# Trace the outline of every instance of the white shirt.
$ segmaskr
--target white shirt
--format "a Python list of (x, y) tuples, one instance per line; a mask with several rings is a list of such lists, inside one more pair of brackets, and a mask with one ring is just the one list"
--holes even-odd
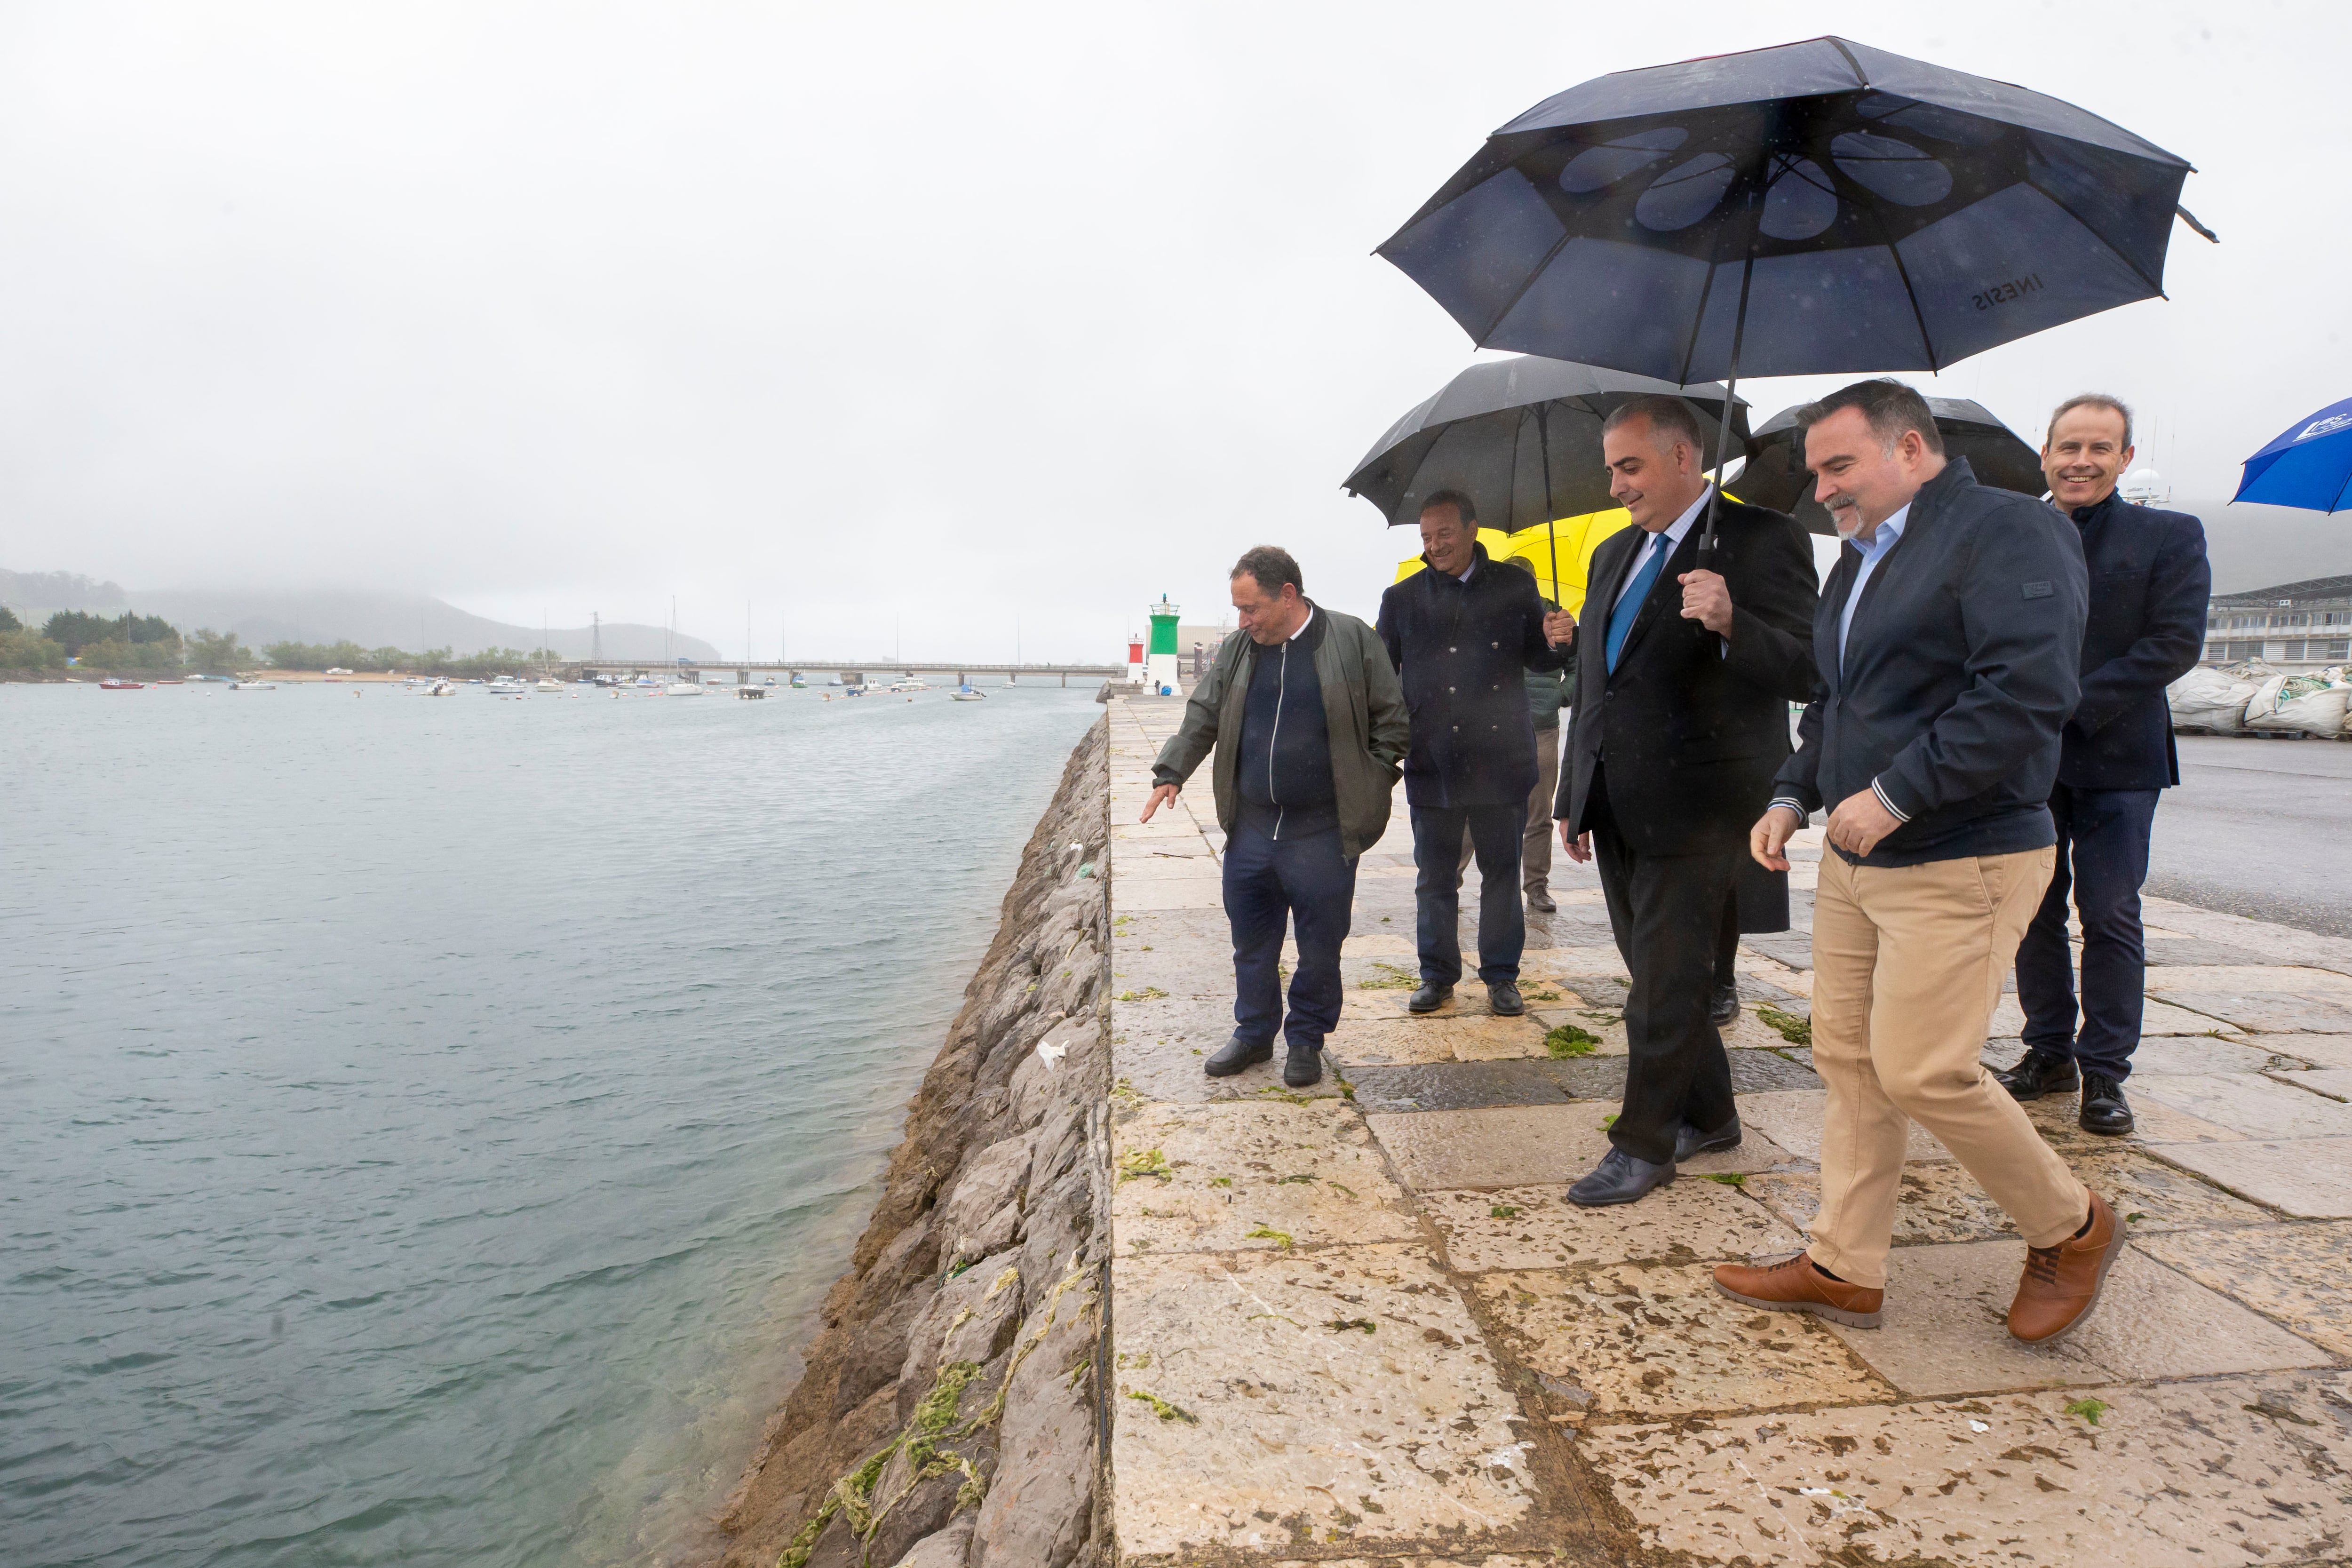
[(1315, 611), (1310, 602), (1307, 607), (1307, 615), (1301, 622), (1298, 627), (1292, 632), (1286, 640), (1295, 640), (1303, 634), (1314, 617)]
[[(1711, 485), (1703, 489), (1700, 497), (1662, 534), (1665, 541), (1664, 553), (1670, 555), (1681, 543), (1704, 510), (1713, 489)], [(1636, 563), (1629, 573), (1611, 607), (1612, 616), (1617, 605), (1631, 589), (1634, 579), (1640, 574), (1642, 553), (1637, 552)], [(1656, 535), (1644, 543), (1644, 550), (1656, 548)]]

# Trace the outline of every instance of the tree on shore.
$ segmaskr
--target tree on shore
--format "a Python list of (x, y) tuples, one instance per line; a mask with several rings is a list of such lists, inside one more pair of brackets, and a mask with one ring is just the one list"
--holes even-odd
[(309, 644), (284, 640), (266, 645), (262, 651), (270, 665), (279, 669), (310, 671), (341, 668), (370, 673), (399, 671), (420, 674), (474, 677), (522, 672), (530, 661), (520, 650), (493, 647), (465, 658), (456, 658), (447, 647), (414, 654), (392, 646), (370, 649), (348, 640), (327, 644)]
[(194, 669), (209, 674), (227, 674), (247, 667), (252, 663), (253, 654), (242, 645), (236, 632), (218, 633), (207, 628), (199, 628), (191, 635), (187, 647), (187, 661)]
[(109, 664), (128, 668), (157, 668), (179, 663), (183, 643), (180, 632), (160, 616), (142, 616), (131, 611), (111, 617), (78, 611), (58, 611), (43, 626), (43, 637), (63, 647), (67, 654), (94, 665)]
[(21, 671), (39, 671), (64, 668), (68, 658), (62, 647), (37, 632), (19, 628), (0, 631), (0, 670)]

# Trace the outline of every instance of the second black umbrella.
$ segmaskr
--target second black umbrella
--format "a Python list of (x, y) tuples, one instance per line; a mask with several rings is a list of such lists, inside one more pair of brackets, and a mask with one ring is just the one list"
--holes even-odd
[[(1829, 513), (1814, 498), (1813, 479), (1804, 467), (1795, 418), (1796, 407), (1777, 414), (1756, 429), (1746, 444), (1747, 463), (1729, 488), (1740, 500), (1792, 514), (1810, 532), (1828, 536), (1836, 532)], [(1980, 405), (1967, 399), (1928, 397), (1927, 402), (1949, 457), (1969, 458), (1978, 482), (2039, 498), (2047, 488), (2038, 452)]]

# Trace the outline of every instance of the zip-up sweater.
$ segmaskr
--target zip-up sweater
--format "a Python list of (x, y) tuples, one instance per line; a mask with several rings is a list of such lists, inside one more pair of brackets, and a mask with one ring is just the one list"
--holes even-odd
[(1243, 801), (1243, 819), (1280, 840), (1336, 829), (1339, 823), (1328, 726), (1314, 657), (1327, 629), (1327, 616), (1318, 612), (1297, 636), (1259, 653), (1244, 700), (1237, 784)]

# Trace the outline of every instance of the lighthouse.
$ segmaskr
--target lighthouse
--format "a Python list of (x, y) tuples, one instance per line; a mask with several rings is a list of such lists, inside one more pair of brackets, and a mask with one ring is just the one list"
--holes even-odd
[(1144, 679), (1148, 690), (1157, 694), (1175, 695), (1179, 689), (1178, 637), (1179, 607), (1163, 595), (1160, 601), (1148, 607), (1150, 629)]

